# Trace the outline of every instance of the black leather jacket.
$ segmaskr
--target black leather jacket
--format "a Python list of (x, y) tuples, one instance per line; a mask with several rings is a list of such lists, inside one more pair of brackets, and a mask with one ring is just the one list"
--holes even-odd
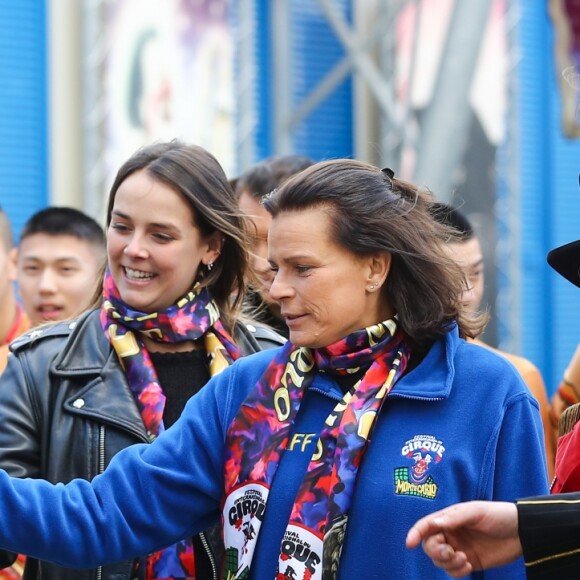
[[(99, 310), (92, 310), (75, 321), (33, 330), (12, 343), (8, 365), (0, 380), (0, 466), (15, 477), (42, 478), (52, 482), (66, 482), (76, 477), (91, 479), (104, 470), (114, 455), (127, 446), (148, 441), (141, 417), (115, 353), (104, 334), (99, 321)], [(24, 578), (50, 580), (130, 580), (134, 562), (128, 561), (89, 570), (71, 570), (28, 558)], [(238, 324), (234, 336), (244, 355), (283, 344), (284, 339), (268, 328), (247, 324)], [(0, 551), (0, 567), (10, 565), (14, 555)], [(3, 526), (15, 525), (8, 514), (3, 514)]]

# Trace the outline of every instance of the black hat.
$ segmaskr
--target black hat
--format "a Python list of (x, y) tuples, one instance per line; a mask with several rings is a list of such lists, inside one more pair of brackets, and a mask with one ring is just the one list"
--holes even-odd
[(580, 240), (578, 240), (556, 248), (550, 251), (547, 256), (547, 261), (549, 265), (561, 275), (576, 286), (580, 287)]

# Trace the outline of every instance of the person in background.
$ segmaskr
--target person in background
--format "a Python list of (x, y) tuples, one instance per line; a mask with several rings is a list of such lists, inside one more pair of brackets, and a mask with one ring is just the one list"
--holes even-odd
[(250, 247), (250, 265), (246, 277), (250, 289), (247, 300), (250, 312), (284, 336), (288, 338), (288, 329), (281, 315), (279, 306), (269, 295), (269, 288), (274, 276), (268, 260), (268, 232), (271, 221), (271, 217), (261, 204), (263, 198), (290, 177), (313, 164), (312, 160), (307, 157), (299, 155), (283, 155), (268, 158), (252, 166), (235, 180), (235, 189), (239, 199), (239, 207), (249, 219), (251, 236)]
[[(471, 501), (454, 505), (423, 517), (414, 524), (407, 534), (406, 545), (411, 550), (422, 544), (424, 551), (437, 567), (445, 571), (452, 577), (463, 577), (473, 572), (504, 565), (523, 555), (526, 563), (527, 579), (540, 580), (551, 578), (566, 579), (577, 579), (580, 572), (580, 492), (533, 497), (512, 502)], [(580, 288), (580, 240), (553, 249), (548, 255), (548, 264), (568, 280)], [(580, 435), (580, 424), (576, 423), (574, 432), (577, 439)]]
[[(30, 329), (30, 322), (23, 309), (17, 300), (14, 285), (16, 278), (16, 270), (13, 258), (13, 237), (11, 225), (7, 215), (0, 206), (0, 375), (6, 367), (9, 351), (9, 343), (25, 332)], [(20, 556), (11, 566), (0, 570), (0, 580), (14, 580), (22, 577), (24, 558)]]
[(102, 228), (95, 220), (77, 209), (66, 207), (48, 207), (37, 212), (30, 217), (20, 233), (18, 248), (14, 255), (17, 273), (18, 291), (24, 308), (33, 326), (73, 318), (88, 306), (98, 283), (105, 259), (105, 236)]
[[(558, 437), (555, 468), (555, 475), (551, 487), (551, 493), (556, 494), (580, 491), (580, 405), (576, 404), (560, 417), (558, 428)], [(563, 276), (577, 286), (580, 286), (580, 276), (577, 264), (580, 253), (580, 242), (574, 242), (551, 251), (548, 256), (548, 262)], [(562, 393), (563, 387), (570, 389), (575, 393), (580, 382), (580, 345), (576, 350), (564, 374), (563, 381), (558, 392)], [(580, 571), (580, 558), (578, 562)]]
[(0, 210), (0, 375), (5, 368), (9, 352), (8, 344), (30, 328), (30, 322), (23, 309), (17, 300), (14, 285), (16, 278), (16, 270), (12, 256), (13, 244), (12, 229), (8, 217), (1, 207)]
[[(21, 232), (19, 246), (11, 251), (10, 258), (6, 271), (16, 278), (23, 310), (18, 306), (20, 312), (17, 332), (11, 338), (21, 335), (31, 328), (47, 322), (73, 318), (88, 305), (94, 293), (105, 258), (105, 238), (103, 230), (97, 222), (79, 210), (67, 207), (49, 207), (34, 214), (28, 219)], [(0, 580), (20, 578), (25, 566), (24, 557), (20, 554), (11, 566), (0, 570)], [(3, 349), (3, 355), (0, 359), (0, 370), (4, 369), (8, 354), (8, 344)]]
[[(19, 524), (12, 529), (0, 526), (0, 546), (75, 567), (114, 562), (154, 551), (220, 520), (226, 549), (225, 578), (417, 578), (444, 579), (422, 552), (410, 552), (404, 548), (404, 537), (413, 522), (433, 511), (466, 499), (508, 500), (548, 491), (541, 423), (536, 402), (513, 367), (504, 359), (463, 339), (480, 334), (482, 320), (465, 314), (459, 297), (463, 281), (459, 267), (445, 252), (442, 241), (450, 232), (432, 218), (430, 192), (394, 177), (393, 171), (347, 159), (317, 163), (288, 179), (263, 202), (272, 217), (269, 236), (269, 262), (275, 274), (269, 290), (289, 328), (289, 341), (281, 347), (243, 358), (216, 375), (188, 403), (178, 421), (150, 444), (130, 446), (117, 454), (102, 473), (89, 482), (79, 478), (63, 486), (32, 479), (15, 479), (0, 470), (0, 514), (10, 514)], [(140, 231), (135, 224), (147, 192), (158, 190), (140, 174), (138, 192), (119, 188), (113, 207), (111, 227)], [(227, 271), (239, 263), (224, 259), (228, 241), (221, 247), (211, 228), (203, 237), (203, 250), (195, 254), (205, 274), (209, 263)], [(41, 342), (17, 351), (6, 371), (15, 377), (33, 362)], [(119, 282), (151, 283), (151, 269), (120, 261), (128, 269)], [(486, 580), (526, 577), (522, 561), (485, 575)], [(66, 407), (92, 416), (84, 390), (66, 401)], [(158, 224), (167, 221), (161, 211), (173, 197), (164, 187), (158, 205), (147, 208)], [(134, 240), (130, 257), (144, 250)], [(60, 357), (52, 368), (61, 369)]]
[[(447, 240), (446, 246), (451, 256), (461, 267), (467, 286), (462, 293), (462, 301), (468, 310), (474, 312), (479, 311), (483, 297), (485, 281), (484, 276), (484, 262), (481, 244), (471, 224), (465, 215), (449, 204), (437, 202), (434, 207), (434, 215), (437, 220), (452, 229), (455, 235)], [(551, 481), (554, 475), (555, 452), (556, 448), (547, 393), (542, 376), (538, 368), (528, 359), (493, 348), (478, 338), (474, 338), (474, 343), (494, 351), (502, 356), (515, 366), (538, 403), (544, 429), (544, 438), (548, 473)]]
[[(202, 148), (175, 141), (141, 148), (120, 168), (111, 189), (107, 212), (107, 267), (95, 307), (82, 314), (76, 321), (39, 327), (10, 345), (13, 353), (0, 383), (0, 466), (16, 477), (62, 482), (77, 478), (91, 479), (103, 470), (120, 450), (137, 443), (150, 443), (178, 419), (187, 400), (203, 388), (207, 381), (243, 355), (282, 344), (286, 341), (269, 329), (243, 323), (237, 315), (244, 296), (244, 275), (247, 259), (244, 223), (235, 197), (217, 160)], [(187, 529), (152, 554), (146, 551), (111, 565), (82, 571), (27, 557), (25, 578), (49, 580), (218, 579), (222, 549), (219, 532), (208, 530), (198, 535)], [(135, 508), (145, 518), (155, 511), (156, 491)], [(31, 257), (24, 237), (23, 265)], [(9, 564), (13, 555), (3, 551), (3, 564)], [(218, 436), (207, 444), (220, 447)], [(9, 519), (16, 523), (19, 517), (13, 511)], [(202, 451), (195, 455), (204, 463)], [(138, 494), (138, 483), (132, 493)]]
[(560, 418), (565, 410), (569, 407), (580, 402), (580, 343), (572, 356), (563, 374), (557, 389), (553, 394), (551, 400), (551, 418), (553, 426), (553, 432), (555, 444), (557, 444), (559, 432), (559, 424)]

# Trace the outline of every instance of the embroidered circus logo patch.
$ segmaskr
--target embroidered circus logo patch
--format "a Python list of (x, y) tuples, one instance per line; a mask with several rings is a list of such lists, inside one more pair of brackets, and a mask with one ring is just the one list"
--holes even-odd
[(227, 580), (247, 580), (250, 575), (250, 566), (257, 538), (263, 518), (269, 492), (268, 487), (258, 482), (251, 482), (235, 487), (225, 500), (223, 511), (224, 539), (226, 550), (226, 559), (223, 577)]
[(427, 499), (435, 499), (439, 487), (429, 472), (432, 467), (440, 462), (445, 451), (443, 443), (431, 435), (416, 435), (411, 439), (406, 441), (401, 450), (401, 455), (407, 459), (409, 464), (395, 469), (394, 474), (395, 494), (419, 497)]

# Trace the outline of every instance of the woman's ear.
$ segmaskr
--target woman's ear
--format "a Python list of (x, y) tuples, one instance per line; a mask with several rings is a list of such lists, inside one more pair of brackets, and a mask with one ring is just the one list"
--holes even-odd
[(389, 274), (392, 262), (392, 253), (382, 251), (372, 255), (369, 259), (369, 271), (368, 288), (371, 290), (376, 290), (381, 288), (384, 284)]
[(205, 265), (212, 264), (218, 259), (222, 251), (225, 241), (225, 237), (221, 231), (217, 230), (206, 238), (207, 249), (204, 257), (202, 261)]

